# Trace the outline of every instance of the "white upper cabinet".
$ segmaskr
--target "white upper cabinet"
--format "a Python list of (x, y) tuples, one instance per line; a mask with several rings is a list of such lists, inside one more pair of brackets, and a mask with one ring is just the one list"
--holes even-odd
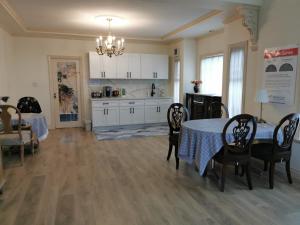
[(140, 79), (141, 75), (140, 66), (140, 54), (124, 54), (122, 55), (117, 57), (117, 78), (120, 79)]
[(146, 54), (142, 54), (141, 57), (141, 73), (142, 79), (168, 79), (168, 56), (166, 55)]
[(112, 56), (111, 58), (105, 55), (100, 56), (95, 52), (89, 52), (89, 70), (91, 79), (168, 79), (168, 55), (144, 54), (126, 54), (119, 56)]

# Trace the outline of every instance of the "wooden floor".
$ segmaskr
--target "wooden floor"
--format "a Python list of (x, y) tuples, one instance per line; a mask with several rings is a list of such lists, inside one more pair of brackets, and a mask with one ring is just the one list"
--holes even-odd
[(181, 162), (179, 172), (175, 171), (175, 161), (173, 157), (169, 163), (165, 161), (168, 147), (168, 137), (155, 137), (113, 141), (97, 141), (93, 135), (80, 129), (62, 129), (50, 132), (48, 139), (41, 143), (40, 153), (34, 156), (26, 155), (24, 168), (7, 162), (6, 176), (7, 180), (3, 195), (0, 196), (0, 225), (7, 225), (151, 225), (158, 225), (171, 224), (175, 225), (206, 224), (249, 224), (253, 225), (266, 224), (300, 224), (300, 182), (296, 180), (292, 186), (288, 184), (285, 177), (275, 176), (275, 190), (269, 190), (266, 175), (259, 176), (254, 172), (253, 177), (254, 191), (249, 191), (246, 185), (245, 178), (235, 177), (231, 171), (232, 176), (226, 180), (225, 194), (218, 191), (216, 180), (212, 175), (205, 178), (198, 176), (193, 167)]

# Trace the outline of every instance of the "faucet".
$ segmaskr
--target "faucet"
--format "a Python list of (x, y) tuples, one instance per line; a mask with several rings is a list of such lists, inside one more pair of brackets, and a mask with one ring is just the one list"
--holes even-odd
[(155, 84), (153, 82), (152, 84), (151, 96), (152, 98), (155, 94)]

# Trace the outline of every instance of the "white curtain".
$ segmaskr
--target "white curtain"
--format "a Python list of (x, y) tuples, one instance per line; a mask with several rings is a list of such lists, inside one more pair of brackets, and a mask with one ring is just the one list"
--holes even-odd
[(245, 54), (244, 48), (235, 48), (231, 50), (230, 61), (229, 81), (228, 104), (229, 116), (231, 117), (242, 113), (243, 99), (243, 88), (244, 66), (244, 52)]
[(174, 71), (174, 88), (173, 86), (174, 94), (174, 101), (175, 103), (179, 103), (180, 99), (180, 62), (178, 59), (176, 62), (175, 60)]
[(223, 55), (217, 55), (213, 56), (207, 57), (201, 60), (201, 79), (203, 83), (201, 85), (201, 93), (204, 94), (212, 94), (220, 96), (222, 96), (222, 89), (223, 69)]

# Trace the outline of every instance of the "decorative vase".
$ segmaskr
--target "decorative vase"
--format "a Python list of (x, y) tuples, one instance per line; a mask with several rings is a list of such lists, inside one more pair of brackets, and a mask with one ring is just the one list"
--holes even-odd
[(199, 92), (199, 86), (198, 85), (194, 85), (194, 92), (197, 93)]

